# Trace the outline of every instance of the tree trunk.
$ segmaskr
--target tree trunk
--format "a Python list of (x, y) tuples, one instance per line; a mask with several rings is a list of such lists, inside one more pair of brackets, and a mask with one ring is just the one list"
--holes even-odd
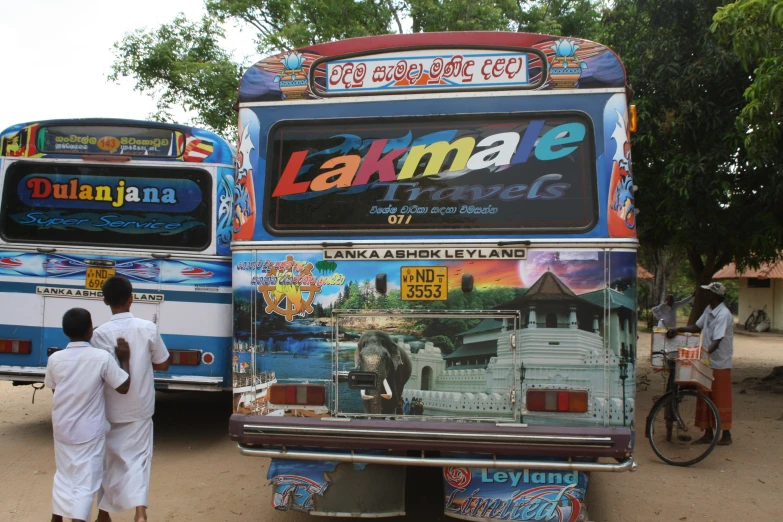
[(693, 274), (696, 280), (695, 297), (690, 315), (688, 320), (688, 324), (694, 324), (701, 316), (708, 305), (709, 298), (708, 293), (699, 287), (712, 283), (712, 276), (731, 261), (732, 256), (727, 253), (717, 254), (714, 248), (709, 248), (707, 252), (703, 254), (693, 249), (687, 249), (688, 260)]

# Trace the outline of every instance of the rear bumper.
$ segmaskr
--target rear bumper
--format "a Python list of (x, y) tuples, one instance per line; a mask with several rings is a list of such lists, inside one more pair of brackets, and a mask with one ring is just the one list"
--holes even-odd
[(238, 444), (240, 454), (247, 456), (286, 459), (342, 462), (356, 464), (394, 465), (401, 466), (489, 468), (561, 470), (587, 472), (613, 472), (636, 471), (637, 465), (631, 456), (617, 462), (583, 462), (548, 460), (525, 460), (496, 458), (488, 459), (477, 459), (438, 457), (419, 457), (388, 455), (376, 455), (358, 454), (353, 451), (349, 453), (298, 451), (288, 451), (284, 449), (261, 449)]
[(266, 452), (282, 451), (266, 447), (283, 448), (289, 458), (302, 458), (287, 450), (298, 447), (316, 451), (328, 449), (343, 450), (326, 453), (344, 457), (346, 450), (390, 450), (394, 452), (442, 452), (500, 455), (568, 458), (579, 457), (594, 459), (603, 457), (623, 461), (631, 457), (633, 432), (628, 428), (538, 426), (500, 423), (496, 424), (366, 420), (360, 419), (323, 419), (240, 415), (234, 414), (230, 421), (230, 437), (239, 443), (242, 453), (270, 457)]
[(183, 391), (210, 391), (217, 392), (223, 390), (223, 377), (217, 377), (194, 376), (180, 375), (169, 375), (167, 376), (156, 376), (154, 380), (156, 389), (162, 390)]
[(8, 366), (0, 366), (0, 380), (30, 383), (43, 383), (45, 375), (45, 368), (41, 367)]
[[(170, 390), (195, 391), (222, 391), (224, 386), (223, 377), (194, 376), (182, 375), (165, 375), (163, 376), (155, 376), (155, 385), (157, 389)], [(45, 375), (45, 367), (0, 366), (0, 380), (11, 381), (22, 383), (43, 383)]]

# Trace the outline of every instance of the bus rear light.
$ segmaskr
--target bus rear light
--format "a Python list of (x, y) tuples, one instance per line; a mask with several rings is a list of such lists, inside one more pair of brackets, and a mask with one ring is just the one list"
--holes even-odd
[(0, 339), (0, 353), (25, 354), (30, 354), (32, 349), (32, 342), (28, 340)]
[(321, 385), (305, 384), (273, 384), (269, 390), (269, 402), (278, 405), (296, 405), (319, 406), (325, 405), (325, 386)]
[(526, 407), (528, 411), (557, 412), (583, 413), (587, 412), (588, 407), (587, 398), (587, 392), (583, 390), (528, 390), (526, 396)]
[(197, 350), (169, 350), (170, 354), (169, 363), (175, 365), (199, 365), (201, 361), (201, 352)]

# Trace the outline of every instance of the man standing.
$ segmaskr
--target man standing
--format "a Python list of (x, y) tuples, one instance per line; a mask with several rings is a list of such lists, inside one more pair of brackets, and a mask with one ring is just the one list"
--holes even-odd
[(677, 310), (694, 300), (695, 294), (681, 301), (675, 302), (672, 294), (666, 296), (666, 298), (663, 303), (651, 309), (653, 315), (657, 321), (662, 321), (664, 326), (668, 328), (676, 328), (676, 320)]
[[(669, 330), (666, 335), (671, 338), (682, 332), (703, 333), (702, 347), (709, 355), (713, 376), (712, 390), (707, 394), (718, 409), (721, 421), (722, 435), (719, 445), (729, 445), (733, 443), (730, 432), (732, 423), (732, 390), (731, 374), (733, 351), (733, 316), (724, 303), (727, 288), (719, 282), (700, 287), (708, 291), (709, 304), (696, 324)], [(697, 409), (696, 425), (705, 430), (704, 436), (696, 443), (710, 443), (714, 437), (710, 415), (705, 406)]]
[(112, 427), (106, 437), (106, 454), (104, 475), (101, 489), (98, 494), (99, 522), (111, 522), (109, 514), (136, 508), (134, 521), (139, 522), (146, 521), (153, 442), (153, 430), (152, 417), (155, 406), (154, 370), (168, 370), (169, 354), (154, 323), (133, 316), (130, 311), (133, 300), (133, 290), (130, 281), (126, 277), (114, 276), (106, 281), (102, 288), (104, 303), (110, 307), (113, 315), (110, 321), (96, 329), (93, 335), (93, 345), (112, 353), (117, 339), (121, 337), (126, 339), (131, 349), (130, 366), (134, 375), (128, 394), (122, 397), (113, 390), (106, 390), (106, 415)]
[(75, 522), (85, 522), (89, 520), (95, 495), (100, 488), (104, 463), (105, 436), (110, 427), (105, 415), (104, 389), (112, 389), (121, 394), (127, 393), (130, 386), (129, 365), (130, 354), (126, 342), (118, 340), (116, 351), (121, 366), (107, 353), (89, 345), (93, 330), (90, 312), (81, 308), (72, 308), (65, 313), (62, 320), (63, 331), (70, 341), (66, 348), (51, 355), (48, 359), (44, 384), (55, 392), (52, 410), (52, 416), (56, 470), (53, 483), (52, 500), (52, 522), (63, 522), (63, 517), (69, 517)]

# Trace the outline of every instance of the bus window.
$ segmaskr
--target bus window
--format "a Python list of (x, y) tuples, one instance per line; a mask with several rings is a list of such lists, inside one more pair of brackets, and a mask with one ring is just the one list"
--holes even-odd
[[(579, 112), (541, 115), (524, 113), (518, 115), (388, 119), (283, 121), (271, 131), (268, 146), (270, 156), (267, 166), (267, 227), (275, 236), (317, 231), (321, 234), (360, 234), (381, 229), (386, 233), (405, 233), (415, 229), (418, 233), (434, 234), (457, 229), (480, 229), (484, 231), (548, 232), (589, 230), (596, 223), (597, 211), (593, 130), (588, 119)], [(320, 212), (308, 211), (317, 203)]]
[(73, 243), (106, 246), (122, 246), (164, 247), (181, 250), (202, 250), (210, 245), (212, 211), (211, 206), (212, 178), (209, 172), (195, 168), (137, 167), (35, 163), (18, 161), (6, 170), (2, 202), (2, 223), (0, 231), (4, 240), (11, 242), (68, 244)]

